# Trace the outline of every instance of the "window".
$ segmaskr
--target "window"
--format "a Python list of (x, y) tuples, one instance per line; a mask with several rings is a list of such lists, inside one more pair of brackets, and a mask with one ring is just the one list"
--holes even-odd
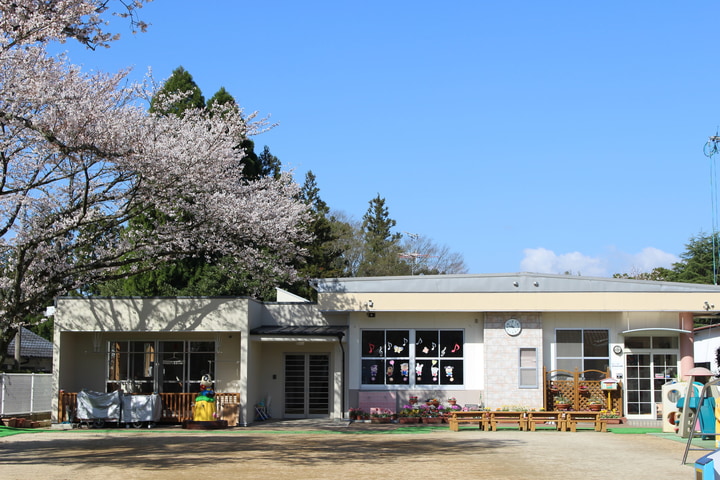
[(521, 348), (519, 352), (519, 388), (538, 388), (538, 373), (537, 348)]
[[(609, 337), (608, 330), (592, 329), (558, 329), (556, 333), (556, 369), (574, 371), (577, 367), (578, 371), (595, 370), (606, 372), (609, 366)], [(589, 372), (585, 374), (585, 379), (591, 380), (602, 379), (605, 375), (598, 372)]]
[(129, 393), (176, 392), (189, 392), (197, 390), (197, 385), (204, 374), (215, 376), (215, 342), (179, 341), (150, 341), (110, 341), (108, 351), (108, 375), (106, 383), (108, 392), (120, 389)]
[(363, 330), (362, 335), (362, 343), (361, 380), (363, 385), (463, 385), (464, 332), (460, 330), (434, 330)]

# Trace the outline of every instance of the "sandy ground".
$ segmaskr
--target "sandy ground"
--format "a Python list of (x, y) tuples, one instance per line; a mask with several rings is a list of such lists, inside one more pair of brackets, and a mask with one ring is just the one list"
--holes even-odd
[(342, 426), (322, 432), (303, 429), (250, 427), (215, 431), (196, 431), (177, 429), (121, 429), (50, 431), (22, 434), (0, 438), (0, 476), (3, 480), (26, 479), (204, 479), (330, 479), (435, 478), (570, 479), (574, 478), (597, 479), (619, 478), (673, 480), (695, 478), (694, 460), (710, 452), (690, 450), (687, 465), (680, 465), (686, 443), (647, 434), (619, 434), (582, 431), (576, 433), (549, 431), (525, 432), (505, 430), (490, 433), (468, 428), (457, 432), (441, 429), (423, 433), (380, 433), (354, 425)]

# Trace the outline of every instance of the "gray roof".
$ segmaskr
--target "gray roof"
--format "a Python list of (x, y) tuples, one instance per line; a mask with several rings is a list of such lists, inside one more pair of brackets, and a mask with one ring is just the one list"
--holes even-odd
[(262, 326), (251, 329), (250, 333), (256, 335), (269, 335), (292, 336), (344, 336), (349, 328), (346, 326), (281, 326), (273, 325), (271, 326)]
[(385, 277), (368, 277), (317, 279), (310, 282), (319, 293), (368, 293), (372, 292), (395, 293), (471, 293), (544, 292), (707, 292), (720, 293), (720, 286), (712, 285), (609, 278), (527, 273), (509, 274), (447, 275), (428, 275)]
[[(34, 333), (26, 328), (22, 327), (21, 336), (21, 356), (24, 357), (47, 358), (52, 358), (53, 354), (53, 343)], [(13, 356), (15, 352), (16, 336), (9, 344), (7, 350), (7, 355)]]

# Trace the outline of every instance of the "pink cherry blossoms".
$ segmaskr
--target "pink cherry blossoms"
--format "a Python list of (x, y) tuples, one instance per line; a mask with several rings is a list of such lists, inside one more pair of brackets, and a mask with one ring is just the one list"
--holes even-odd
[[(88, 75), (62, 57), (51, 57), (45, 50), (46, 43), (74, 38), (91, 46), (105, 45), (114, 37), (105, 31), (101, 14), (115, 2), (122, 10), (121, 15), (133, 15), (143, 2), (83, 0), (0, 0), (0, 161), (3, 169), (0, 187), (0, 252), (3, 261), (0, 273), (0, 326), (5, 334), (29, 314), (38, 314), (53, 297), (117, 275), (126, 275), (141, 261), (144, 269), (150, 264), (201, 252), (231, 256), (238, 270), (248, 271), (260, 278), (293, 278), (291, 264), (302, 252), (297, 245), (309, 239), (304, 227), (307, 207), (297, 200), (298, 187), (289, 175), (249, 182), (241, 176), (239, 140), (267, 128), (264, 121), (233, 106), (187, 112), (181, 117), (148, 114), (147, 101), (153, 94), (146, 85), (128, 84), (125, 73)], [(164, 219), (148, 229), (124, 229), (132, 219), (150, 211)], [(0, 339), (0, 356), (3, 352), (4, 339)]]

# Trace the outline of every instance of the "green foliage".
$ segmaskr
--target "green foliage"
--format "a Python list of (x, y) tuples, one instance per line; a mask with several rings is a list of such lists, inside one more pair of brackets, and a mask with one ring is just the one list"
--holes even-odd
[(392, 228), (396, 227), (396, 221), (389, 217), (389, 211), (385, 204), (385, 199), (378, 195), (370, 201), (368, 210), (363, 218), (362, 231), (364, 241), (363, 254), (358, 270), (358, 276), (410, 275), (411, 271), (408, 264), (401, 261), (399, 256), (402, 252), (399, 242), (401, 238), (400, 233), (393, 233)]
[(290, 291), (305, 298), (316, 300), (317, 292), (309, 286), (307, 280), (314, 278), (329, 278), (343, 276), (342, 250), (338, 241), (338, 229), (333, 225), (336, 220), (329, 216), (329, 207), (320, 197), (315, 175), (311, 170), (306, 175), (304, 184), (300, 192), (301, 200), (307, 205), (311, 213), (311, 222), (308, 226), (308, 230), (313, 233), (313, 241), (303, 246), (309, 251), (305, 262), (297, 267), (300, 274), (300, 281), (286, 288)]
[(685, 251), (680, 256), (681, 261), (673, 264), (671, 269), (660, 267), (654, 269), (648, 273), (630, 274), (626, 273), (613, 275), (614, 278), (623, 278), (641, 280), (663, 281), (706, 284), (717, 284), (717, 271), (720, 271), (720, 263), (718, 263), (718, 252), (720, 248), (720, 240), (717, 235), (710, 235), (701, 234), (691, 237), (685, 247)]
[[(150, 112), (166, 115), (182, 115), (185, 110), (192, 108), (205, 108), (205, 101), (200, 89), (193, 79), (190, 73), (181, 66), (175, 69), (158, 93), (151, 101)], [(179, 93), (187, 93), (188, 95), (181, 100), (177, 100), (169, 106), (160, 106), (160, 101), (163, 96), (170, 95)]]

